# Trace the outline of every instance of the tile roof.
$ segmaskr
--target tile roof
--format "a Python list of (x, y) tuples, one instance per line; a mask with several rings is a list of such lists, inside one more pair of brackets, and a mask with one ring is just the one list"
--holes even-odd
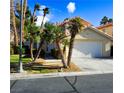
[(105, 28), (111, 26), (113, 26), (113, 23), (106, 23), (108, 24), (97, 26), (99, 27), (95, 27), (98, 29)]

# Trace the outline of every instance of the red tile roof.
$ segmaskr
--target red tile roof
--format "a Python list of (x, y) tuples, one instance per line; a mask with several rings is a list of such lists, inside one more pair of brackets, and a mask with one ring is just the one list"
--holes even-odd
[(113, 23), (107, 23), (107, 24), (96, 27), (98, 29), (105, 28), (109, 26), (113, 26)]

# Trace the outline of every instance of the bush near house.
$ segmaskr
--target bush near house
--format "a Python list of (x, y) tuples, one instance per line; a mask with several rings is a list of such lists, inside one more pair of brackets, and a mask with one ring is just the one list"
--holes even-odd
[(14, 50), (11, 46), (10, 48), (10, 55), (13, 55), (14, 54)]
[(40, 53), (40, 57), (43, 58), (45, 58), (45, 53), (46, 55), (45, 50), (42, 49)]
[(55, 58), (60, 59), (61, 57), (60, 52), (59, 54), (59, 50), (54, 48), (55, 49), (51, 49), (51, 55)]

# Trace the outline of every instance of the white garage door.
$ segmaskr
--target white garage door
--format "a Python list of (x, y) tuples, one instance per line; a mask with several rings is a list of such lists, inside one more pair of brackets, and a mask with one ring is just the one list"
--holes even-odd
[(73, 58), (78, 57), (90, 57), (88, 58), (95, 57), (101, 57), (102, 55), (102, 43), (94, 41), (77, 41), (77, 39), (74, 43), (73, 51), (72, 52), (72, 56)]

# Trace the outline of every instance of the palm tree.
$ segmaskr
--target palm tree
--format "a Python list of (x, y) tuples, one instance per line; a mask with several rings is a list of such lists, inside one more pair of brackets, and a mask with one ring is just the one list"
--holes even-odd
[(38, 38), (40, 38), (39, 34), (40, 32), (39, 26), (38, 28), (35, 24), (29, 24), (28, 28), (29, 30), (28, 29), (29, 33), (28, 31), (28, 36), (30, 40), (30, 53), (32, 60), (34, 59), (33, 52), (33, 48), (34, 42), (39, 42)]
[(83, 26), (81, 22), (81, 18), (77, 17), (73, 18), (68, 21), (70, 22), (69, 25), (70, 33), (71, 35), (69, 47), (69, 51), (68, 56), (67, 65), (70, 66), (71, 59), (72, 51), (74, 43), (74, 41), (76, 34), (80, 32), (84, 26)]
[(62, 27), (61, 27), (57, 25), (55, 25), (54, 28), (54, 33), (56, 34), (55, 37), (56, 35), (55, 40), (56, 44), (58, 48), (59, 52), (60, 53), (63, 65), (63, 67), (67, 68), (65, 67), (67, 67), (65, 59), (64, 54), (61, 48), (60, 44), (64, 38), (61, 36), (65, 36), (66, 35), (62, 32), (64, 32)]
[(68, 44), (69, 46), (69, 43), (67, 39), (63, 39), (62, 41), (63, 47), (63, 52), (65, 59), (66, 57), (66, 48)]
[[(33, 14), (31, 18), (31, 25), (33, 25), (36, 20), (36, 15), (35, 15), (37, 10), (38, 12), (40, 9), (40, 5), (39, 4), (35, 4)], [(33, 54), (33, 49), (34, 39), (33, 35), (34, 37), (34, 35), (32, 31), (32, 28), (30, 34), (31, 35), (30, 38), (30, 53), (32, 60), (34, 59)]]
[(18, 45), (18, 35), (16, 27), (16, 21), (14, 9), (14, 1), (12, 0), (10, 2), (10, 14), (11, 22), (14, 33), (14, 46), (17, 47)]
[(58, 49), (61, 56), (61, 60), (62, 60), (63, 67), (67, 67), (66, 64), (64, 54), (62, 50), (60, 45), (62, 41), (63, 42), (64, 41), (63, 38), (64, 40), (63, 36), (65, 36), (64, 31), (64, 30), (61, 26), (53, 24), (54, 23), (47, 23), (45, 24), (45, 28), (46, 32), (45, 30), (46, 35), (44, 35), (44, 40), (45, 40), (49, 43), (56, 43)]
[(48, 9), (47, 7), (43, 9), (43, 18), (41, 24), (41, 28), (42, 30), (43, 26), (44, 19), (47, 13), (48, 15), (49, 13), (49, 7)]
[[(22, 38), (24, 42), (25, 32), (25, 28), (26, 14), (28, 8), (27, 5), (27, 0), (24, 0), (23, 5), (23, 13), (22, 26)], [(17, 26), (19, 30), (20, 24), (20, 17), (21, 13), (20, 2), (19, 0), (16, 0), (15, 9), (15, 13), (17, 25)]]
[(32, 23), (34, 23), (36, 15), (36, 11), (40, 11), (40, 4), (36, 3), (38, 4), (35, 4), (33, 13), (32, 18)]
[(27, 8), (27, 0), (24, 0), (23, 5), (23, 14), (22, 27), (22, 37), (24, 37), (24, 30), (25, 20)]
[[(47, 7), (43, 9), (43, 18), (41, 24), (41, 28), (40, 26), (41, 29), (41, 33), (43, 30), (43, 25), (44, 19), (47, 13), (48, 15), (49, 13), (49, 7), (48, 9)], [(42, 48), (42, 46), (44, 41), (45, 40), (41, 39), (38, 50), (37, 51), (36, 55), (34, 59), (34, 63), (35, 61), (39, 56)]]

